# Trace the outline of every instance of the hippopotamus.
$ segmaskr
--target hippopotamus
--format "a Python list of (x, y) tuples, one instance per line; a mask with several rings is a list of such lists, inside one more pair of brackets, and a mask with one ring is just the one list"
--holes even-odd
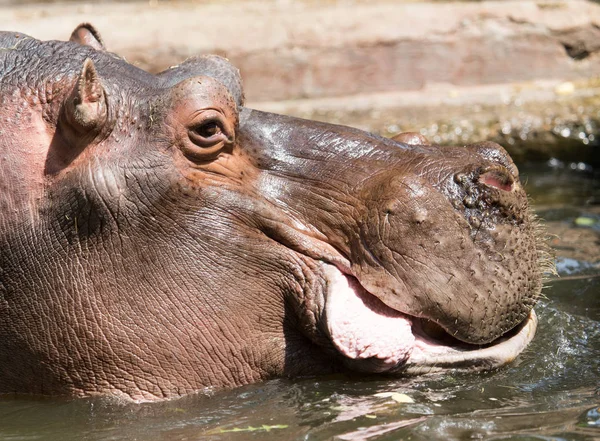
[(106, 49), (96, 29), (86, 24), (79, 26), (68, 41), (41, 41), (17, 32), (0, 32), (0, 393), (72, 396), (108, 396), (138, 401), (167, 399), (214, 388), (229, 388), (273, 378), (342, 373), (401, 376), (455, 369), (491, 369), (508, 363), (520, 354), (534, 336), (538, 319), (532, 309), (540, 295), (548, 260), (546, 246), (513, 161), (502, 147), (490, 141), (456, 147), (432, 145), (419, 134), (403, 134), (390, 139), (353, 128), (263, 112), (246, 107), (239, 71), (223, 58), (199, 55), (156, 75), (141, 70)]

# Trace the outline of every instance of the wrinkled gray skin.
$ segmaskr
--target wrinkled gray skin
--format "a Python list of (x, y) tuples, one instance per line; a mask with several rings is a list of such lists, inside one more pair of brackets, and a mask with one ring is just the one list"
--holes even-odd
[[(355, 129), (260, 112), (245, 107), (238, 71), (219, 57), (198, 57), (155, 76), (140, 70), (106, 51), (94, 29), (85, 25), (75, 31), (70, 42), (44, 42), (13, 32), (0, 33), (0, 393), (80, 395), (106, 394), (141, 400), (168, 398), (211, 387), (231, 387), (278, 376), (313, 375), (347, 370), (403, 372), (403, 363), (385, 370), (376, 358), (353, 361), (336, 349), (327, 330), (325, 308), (333, 279), (328, 274), (335, 270), (375, 299), (423, 324), (434, 323), (456, 338), (455, 346), (479, 348), (526, 322), (541, 289), (543, 252), (514, 165), (502, 147), (489, 143), (454, 148), (414, 144), (421, 138), (386, 139)], [(476, 365), (466, 357), (461, 366)]]

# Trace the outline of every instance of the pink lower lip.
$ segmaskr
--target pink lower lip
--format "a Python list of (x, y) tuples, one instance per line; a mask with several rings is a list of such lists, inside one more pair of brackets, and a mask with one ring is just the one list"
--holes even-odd
[(467, 368), (476, 369), (497, 367), (510, 362), (524, 349), (534, 336), (537, 322), (535, 314), (532, 310), (529, 318), (518, 328), (490, 344), (483, 346), (471, 345), (457, 341), (446, 335), (439, 339), (430, 336), (424, 332), (422, 320), (402, 313), (387, 306), (376, 297), (365, 290), (356, 279), (343, 273), (333, 265), (324, 264), (323, 269), (328, 282), (325, 313), (329, 336), (336, 349), (344, 356), (353, 361), (353, 366), (362, 370), (360, 362), (368, 366), (365, 371), (375, 372), (402, 371), (410, 373), (419, 373), (437, 371), (450, 368)]
[(326, 268), (328, 279), (328, 291), (326, 311), (329, 334), (336, 348), (345, 356), (352, 359), (368, 359), (375, 358), (381, 360), (384, 365), (392, 368), (407, 360), (413, 348), (415, 339), (411, 330), (412, 326), (412, 321), (410, 317), (388, 307), (375, 297), (365, 291), (356, 280), (343, 274), (331, 265)]

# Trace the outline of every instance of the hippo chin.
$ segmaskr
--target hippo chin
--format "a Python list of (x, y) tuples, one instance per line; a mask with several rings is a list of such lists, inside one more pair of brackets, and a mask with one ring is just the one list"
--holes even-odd
[(550, 260), (513, 163), (503, 148), (490, 142), (462, 147), (434, 147), (417, 134), (404, 134), (391, 140), (355, 129), (256, 111), (245, 107), (239, 72), (218, 56), (194, 58), (155, 76), (106, 51), (98, 33), (89, 25), (81, 25), (67, 42), (44, 42), (13, 32), (0, 32), (0, 392), (81, 396), (103, 394), (145, 401), (173, 397), (212, 387), (230, 387), (272, 378), (348, 371), (406, 374), (453, 368), (491, 368), (512, 361), (534, 337), (537, 320), (532, 308), (540, 295), (543, 273)]

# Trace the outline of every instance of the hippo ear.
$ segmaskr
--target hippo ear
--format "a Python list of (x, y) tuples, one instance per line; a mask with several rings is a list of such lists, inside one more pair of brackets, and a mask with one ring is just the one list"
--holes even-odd
[(95, 28), (95, 27), (88, 23), (82, 23), (73, 31), (70, 37), (69, 41), (78, 43), (82, 45), (86, 45), (98, 50), (105, 51), (106, 48), (102, 39), (99, 33)]
[(105, 92), (92, 60), (88, 58), (85, 61), (79, 78), (75, 87), (67, 100), (65, 107), (65, 113), (66, 119), (70, 126), (78, 133), (86, 133), (97, 131), (103, 126), (107, 119), (107, 105)]

